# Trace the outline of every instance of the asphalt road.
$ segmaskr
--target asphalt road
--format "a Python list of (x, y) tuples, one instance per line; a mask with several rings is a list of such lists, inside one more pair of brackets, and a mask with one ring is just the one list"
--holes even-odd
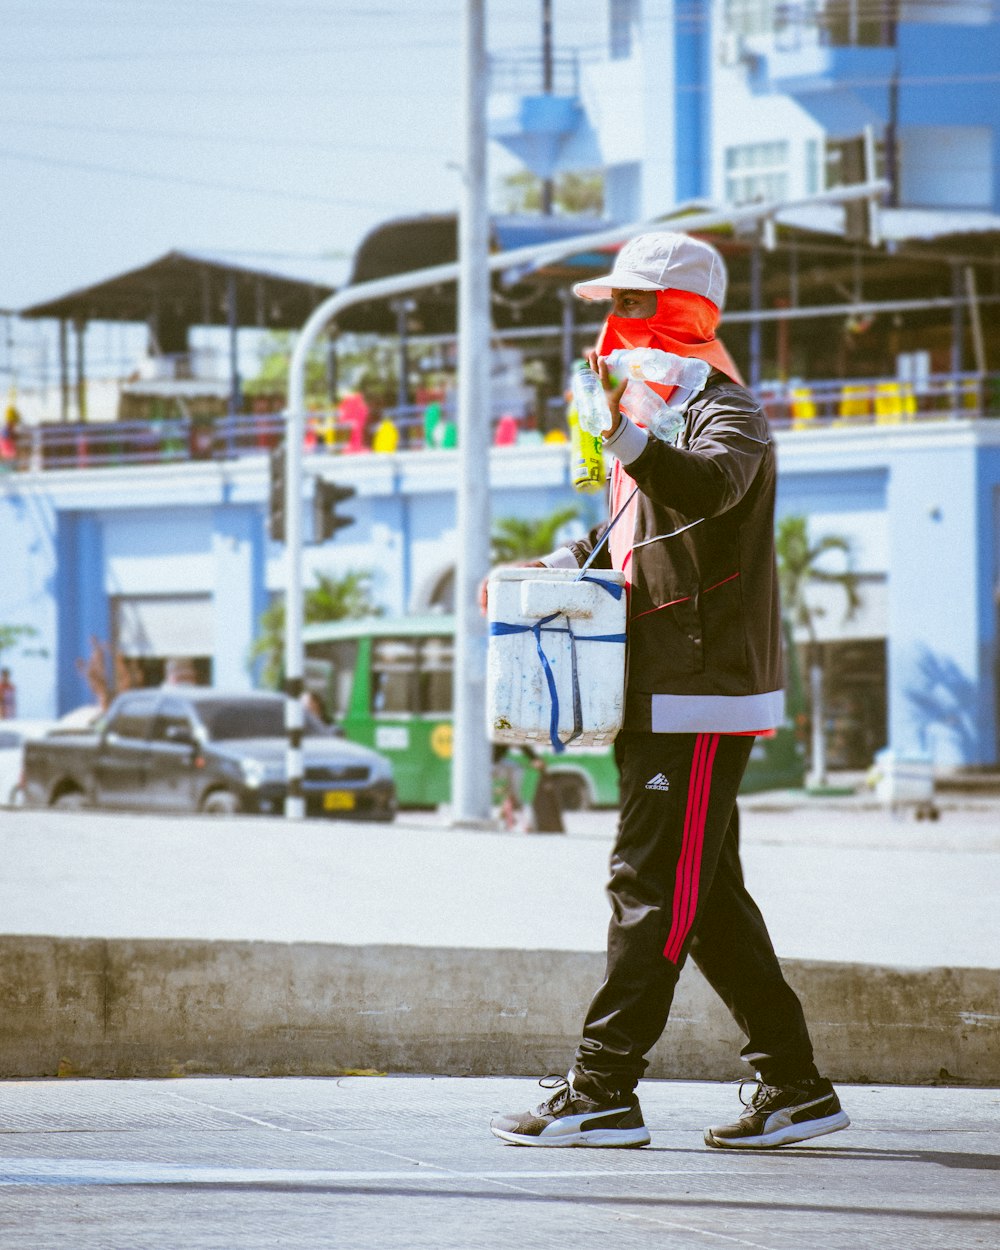
[(674, 1250), (741, 1248), (752, 1250), (993, 1250), (1000, 1242), (1000, 1091), (848, 1087), (841, 1090), (852, 1128), (802, 1146), (764, 1153), (711, 1151), (702, 1145), (702, 1125), (729, 1119), (738, 1105), (735, 1086), (650, 1081), (640, 1092), (653, 1143), (642, 1151), (530, 1150), (503, 1145), (488, 1134), (490, 1113), (535, 1104), (539, 1088), (525, 1079), (355, 1078), (332, 1080), (182, 1080), (155, 1082), (24, 1082), (0, 1084), (0, 1240), (6, 1250), (251, 1250), (322, 1247), (334, 1250), (468, 1250), (483, 1247)]

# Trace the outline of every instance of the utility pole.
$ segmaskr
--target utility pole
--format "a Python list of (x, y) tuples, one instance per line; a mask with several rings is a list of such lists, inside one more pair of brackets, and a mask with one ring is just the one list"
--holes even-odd
[[(762, 240), (762, 222), (755, 222), (750, 257), (750, 306), (752, 311), (756, 313), (760, 311), (762, 303), (762, 275), (763, 263)], [(750, 325), (749, 346), (749, 369), (748, 380), (751, 390), (759, 386), (761, 378), (761, 362), (762, 326), (760, 320), (756, 319)]]
[[(543, 94), (552, 96), (554, 89), (553, 39), (552, 0), (542, 0), (542, 80)], [(542, 180), (541, 197), (541, 207), (543, 215), (552, 215), (554, 203), (554, 180), (550, 177)]]
[(478, 587), (489, 568), (490, 499), (488, 483), (491, 412), (489, 389), (490, 311), (489, 226), (486, 171), (486, 90), (487, 76), (484, 0), (466, 0), (465, 49), (463, 189), (459, 227), (458, 341), (458, 456), (455, 680), (452, 787), (452, 819), (456, 825), (477, 825), (489, 821), (491, 793), (491, 754), (485, 723), (486, 627), (478, 606)]

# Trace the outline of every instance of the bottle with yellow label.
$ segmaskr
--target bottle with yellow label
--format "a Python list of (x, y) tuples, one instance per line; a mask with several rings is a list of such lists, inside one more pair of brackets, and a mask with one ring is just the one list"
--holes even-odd
[(572, 485), (577, 492), (590, 493), (601, 490), (605, 484), (606, 476), (603, 448), (603, 441), (600, 436), (594, 435), (581, 428), (575, 404), (571, 404), (568, 410), (567, 417), (570, 433)]

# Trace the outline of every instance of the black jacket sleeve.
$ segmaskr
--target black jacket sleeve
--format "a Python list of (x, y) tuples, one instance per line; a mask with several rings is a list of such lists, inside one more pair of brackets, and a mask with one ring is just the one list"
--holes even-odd
[(725, 384), (709, 388), (689, 410), (683, 446), (672, 446), (651, 437), (641, 454), (626, 469), (649, 499), (693, 519), (713, 517), (733, 507), (747, 492), (772, 441), (766, 417), (748, 392), (742, 387)]

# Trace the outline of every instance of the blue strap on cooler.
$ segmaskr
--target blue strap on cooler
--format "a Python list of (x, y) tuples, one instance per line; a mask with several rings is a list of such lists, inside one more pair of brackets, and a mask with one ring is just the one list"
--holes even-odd
[[(554, 753), (564, 753), (567, 744), (573, 742), (583, 732), (581, 699), (578, 674), (576, 643), (582, 641), (625, 643), (625, 634), (575, 636), (568, 618), (564, 627), (551, 627), (550, 623), (564, 614), (554, 612), (530, 625), (492, 622), (489, 631), (492, 637), (530, 632), (534, 634), (537, 653), (544, 673), (550, 696), (550, 740)], [(573, 703), (573, 730), (565, 745), (558, 736), (559, 714), (558, 692), (549, 660), (544, 651), (541, 638), (543, 632), (568, 633), (570, 638), (572, 695)], [(584, 577), (573, 580), (585, 580), (599, 585), (618, 601), (624, 592), (624, 587), (597, 577)]]

